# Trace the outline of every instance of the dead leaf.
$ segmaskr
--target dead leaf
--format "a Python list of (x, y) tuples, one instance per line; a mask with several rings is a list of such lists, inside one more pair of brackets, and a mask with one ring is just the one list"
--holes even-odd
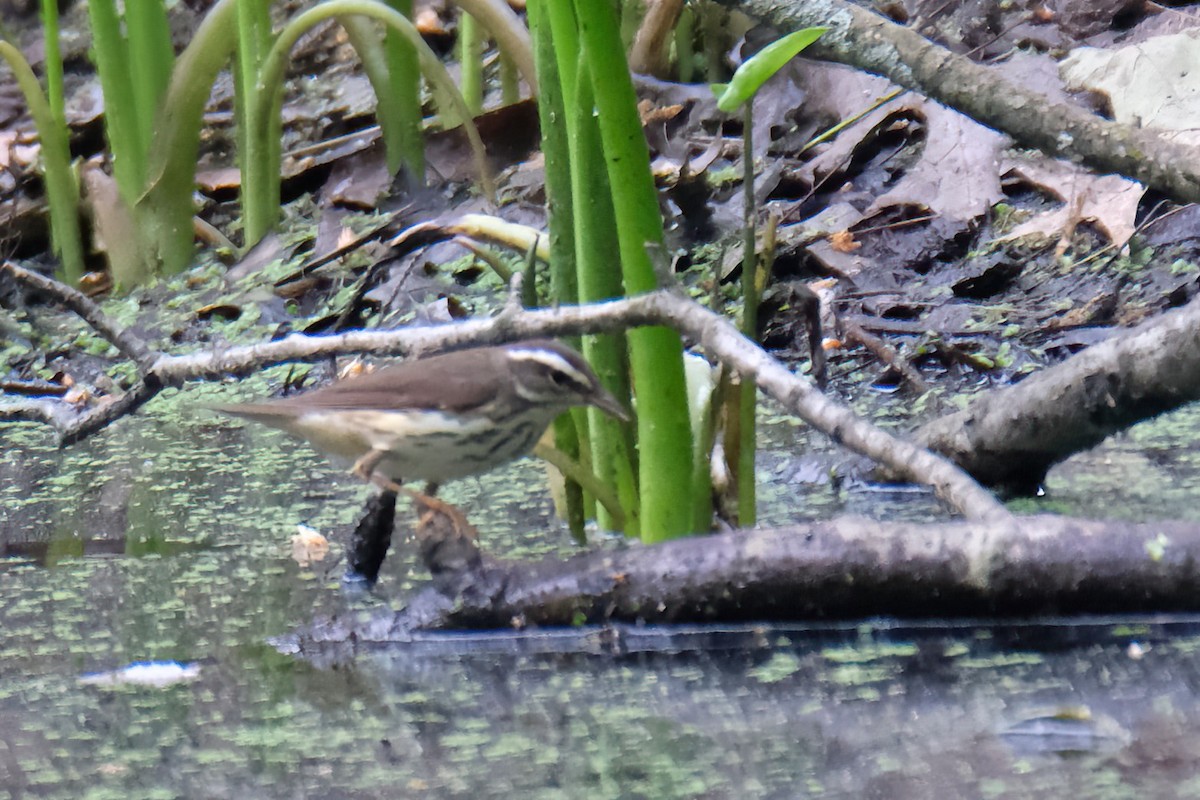
[(924, 118), (926, 125), (926, 142), (920, 158), (889, 192), (875, 199), (867, 212), (867, 217), (893, 206), (921, 206), (945, 219), (957, 222), (970, 222), (985, 214), (1004, 197), (999, 178), (999, 156), (1007, 137), (935, 102), (927, 100), (910, 109)]
[(92, 215), (94, 223), (94, 246), (106, 255), (113, 281), (127, 287), (145, 283), (153, 273), (147, 248), (142, 247), (139, 230), (122, 198), (112, 177), (106, 174), (94, 160), (83, 165), (81, 173), (86, 203)]
[(26, 143), (29, 139), (27, 134), (14, 130), (0, 131), (0, 168), (6, 169), (17, 168), (26, 169), (36, 164), (40, 146), (35, 143)]
[(1200, 73), (1195, 54), (1200, 46), (1200, 31), (1193, 30), (1150, 38), (1140, 43), (1110, 50), (1086, 47), (1074, 50), (1059, 66), (1068, 87), (1097, 92), (1107, 96), (1115, 121), (1136, 127), (1152, 127), (1162, 129), (1166, 138), (1193, 144), (1200, 143)]
[(106, 271), (101, 271), (98, 270), (85, 273), (80, 280), (80, 290), (89, 297), (94, 297), (106, 293), (112, 289), (112, 276)]
[(656, 106), (651, 101), (643, 99), (638, 104), (639, 117), (643, 126), (658, 123), (662, 123), (675, 119), (684, 109), (683, 104), (675, 104), (664, 106)]
[[(531, 99), (524, 99), (517, 103), (506, 105), (476, 117), (475, 121), (486, 147), (489, 163), (494, 173), (526, 159), (539, 145), (539, 126), (536, 103)], [(448, 130), (438, 131), (427, 137), (426, 154), (430, 170), (450, 182), (476, 180), (477, 174), (473, 158), (464, 130), (460, 126)]]
[(1079, 221), (1091, 221), (1116, 247), (1124, 247), (1136, 230), (1135, 218), (1145, 187), (1118, 175), (1096, 176), (1069, 162), (1041, 157), (1029, 159), (1015, 159), (1006, 163), (1006, 175), (1014, 176), (1061, 201), (1063, 206), (1039, 214), (1019, 225), (999, 240), (1004, 241), (1035, 235), (1058, 239), (1071, 224), (1073, 215)]
[(386, 154), (381, 140), (377, 140), (369, 147), (337, 160), (321, 192), (323, 206), (336, 205), (363, 210), (374, 210), (379, 200), (387, 193), (393, 177), (387, 167)]
[(862, 244), (855, 241), (853, 233), (848, 230), (842, 230), (830, 235), (828, 240), (833, 250), (840, 253), (848, 253), (853, 252), (861, 248)]
[(240, 187), (241, 174), (237, 167), (223, 167), (198, 171), (195, 179), (197, 185), (201, 191), (207, 194), (235, 191)]
[(297, 525), (297, 533), (291, 538), (292, 552), (292, 558), (300, 567), (308, 567), (317, 562), (321, 561), (328, 555), (329, 549), (328, 540), (316, 530), (304, 525)]
[[(902, 115), (919, 118), (925, 123), (925, 143), (918, 160), (885, 195), (878, 196), (863, 215), (868, 218), (894, 206), (921, 207), (952, 223), (965, 223), (979, 218), (1003, 197), (999, 179), (999, 154), (1009, 139), (1001, 134), (931, 100), (909, 93), (886, 103), (847, 127), (809, 163), (801, 168), (801, 175), (814, 182), (844, 169), (858, 149)], [(858, 115), (895, 88), (889, 81), (840, 66), (797, 60), (797, 66), (810, 99), (808, 111), (833, 119), (843, 120)]]
[(242, 307), (229, 303), (213, 303), (197, 309), (196, 314), (197, 319), (204, 320), (215, 318), (227, 321), (231, 321), (240, 318), (242, 311)]
[(864, 217), (862, 212), (847, 203), (836, 202), (804, 221), (794, 225), (781, 226), (778, 235), (780, 250), (786, 250), (794, 240), (803, 242), (818, 234), (825, 234), (806, 246), (807, 254), (820, 265), (823, 271), (836, 276), (851, 279), (868, 264), (862, 256), (840, 251), (833, 247), (830, 239), (837, 231), (846, 230), (862, 221)]

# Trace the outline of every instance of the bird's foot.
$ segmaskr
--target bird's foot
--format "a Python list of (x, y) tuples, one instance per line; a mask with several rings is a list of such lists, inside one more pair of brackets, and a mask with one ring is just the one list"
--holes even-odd
[(426, 528), (445, 530), (447, 534), (474, 542), (478, 542), (478, 531), (468, 520), (465, 514), (454, 505), (415, 490), (405, 489), (405, 493), (413, 500), (420, 512), (418, 526), (420, 531)]
[(482, 562), (477, 530), (467, 519), (463, 512), (453, 505), (413, 490), (407, 491), (421, 511), (416, 531), (422, 557), (429, 570), (435, 577), (460, 574), (478, 569)]
[(437, 486), (432, 484), (426, 493), (406, 487), (384, 474), (374, 471), (384, 456), (383, 451), (372, 450), (357, 461), (352, 468), (352, 474), (390, 493), (407, 496), (413, 500), (419, 511), (416, 533), (426, 564), (434, 574), (457, 573), (476, 568), (482, 563), (477, 530), (458, 507), (432, 496)]

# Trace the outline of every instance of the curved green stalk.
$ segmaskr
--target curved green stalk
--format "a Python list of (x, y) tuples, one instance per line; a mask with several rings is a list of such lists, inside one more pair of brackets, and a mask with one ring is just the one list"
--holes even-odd
[[(502, 0), (455, 0), (458, 6), (473, 17), (492, 37), (500, 50), (512, 59), (529, 86), (534, 97), (538, 96), (538, 81), (532, 44), (529, 32), (509, 5)], [(554, 0), (565, 3), (569, 0)]]
[(548, 462), (562, 473), (564, 477), (579, 484), (597, 500), (607, 511), (617, 530), (623, 530), (628, 524), (624, 510), (615, 492), (594, 474), (585, 468), (577, 461), (567, 456), (556, 448), (538, 444), (533, 451), (534, 455)]
[(238, 0), (218, 0), (196, 30), (190, 43), (176, 60), (155, 128), (156, 134), (150, 146), (147, 182), (134, 210), (162, 270), (168, 274), (179, 272), (189, 265), (193, 251), (193, 193), (203, 112), (217, 75), (229, 59), (236, 42), (235, 13)]
[[(389, 30), (382, 39), (374, 22), (357, 14), (337, 17), (360, 61), (376, 96), (376, 118), (380, 126), (389, 172), (394, 175), (403, 165), (418, 185), (422, 184), (425, 170), (424, 161), (423, 120), (419, 97), (419, 72), (409, 43)], [(414, 89), (406, 93), (399, 89), (410, 81), (414, 82)], [(410, 76), (408, 60), (412, 61)]]
[[(252, 101), (259, 109), (253, 114), (257, 126), (252, 136), (265, 138), (273, 135), (272, 127), (278, 127), (282, 102), (282, 80), (289, 52), (301, 35), (315, 25), (327, 19), (350, 14), (356, 14), (377, 19), (408, 40), (414, 46), (423, 73), (448, 98), (463, 121), (464, 130), (470, 142), (485, 194), (489, 197), (494, 196), (494, 185), (486, 161), (485, 149), (480, 135), (462, 98), (445, 68), (408, 19), (393, 9), (375, 0), (330, 0), (293, 18), (278, 35), (272, 48), (263, 62)], [(278, 214), (279, 188), (278, 169), (274, 169), (258, 186), (248, 187), (243, 199), (243, 204), (255, 204), (261, 213), (255, 219), (274, 221)], [(266, 233), (268, 226), (246, 229), (246, 244), (254, 243)]]
[(76, 284), (85, 272), (83, 247), (78, 222), (79, 190), (71, 169), (68, 136), (65, 126), (59, 124), (32, 69), (20, 51), (7, 41), (0, 40), (0, 57), (8, 63), (23, 94), (35, 123), (41, 143), (41, 153), (54, 242), (62, 264), (62, 277), (66, 283)]
[(501, 50), (499, 57), (499, 75), (501, 86), (501, 104), (510, 105), (520, 100), (519, 72), (512, 58)]

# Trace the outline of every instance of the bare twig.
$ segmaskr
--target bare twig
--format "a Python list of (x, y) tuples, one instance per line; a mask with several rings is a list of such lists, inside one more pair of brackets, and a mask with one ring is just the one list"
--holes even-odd
[[(798, 416), (852, 450), (882, 463), (903, 479), (928, 484), (950, 505), (971, 518), (1008, 518), (1006, 509), (951, 463), (883, 431), (858, 418), (850, 409), (824, 395), (806, 379), (795, 375), (753, 343), (743, 337), (729, 321), (698, 304), (679, 292), (661, 290), (629, 299), (587, 306), (522, 311), (510, 303), (499, 317), (441, 326), (421, 326), (389, 331), (360, 331), (325, 337), (295, 334), (279, 341), (187, 355), (159, 357), (134, 390), (110, 406), (94, 410), (65, 426), (52, 422), (65, 440), (76, 441), (150, 399), (161, 387), (178, 386), (195, 379), (219, 379), (231, 373), (244, 374), (278, 363), (315, 360), (341, 354), (408, 355), (530, 338), (619, 331), (641, 325), (669, 325), (702, 345), (711, 358), (728, 364)], [(42, 413), (35, 420), (48, 421)]]
[(27, 270), (10, 261), (0, 262), (0, 269), (7, 270), (19, 282), (49, 295), (60, 304), (80, 316), (100, 335), (136, 364), (143, 374), (150, 371), (156, 356), (141, 340), (127, 329), (122, 329), (103, 312), (96, 303), (81, 292), (67, 285), (33, 271)]
[(930, 390), (929, 386), (909, 361), (894, 348), (882, 339), (867, 331), (854, 321), (844, 320), (843, 323), (848, 339), (862, 345), (884, 364), (896, 370), (902, 378), (917, 395), (924, 394)]
[(102, 429), (111, 423), (135, 411), (158, 394), (162, 387), (152, 371), (131, 389), (110, 401), (94, 407), (82, 414), (71, 419), (64, 425), (56, 426), (61, 446), (73, 444)]

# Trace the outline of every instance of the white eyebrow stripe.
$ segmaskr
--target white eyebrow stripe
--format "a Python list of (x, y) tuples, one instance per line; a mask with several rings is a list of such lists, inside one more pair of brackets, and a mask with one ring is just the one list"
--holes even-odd
[(569, 376), (579, 385), (585, 387), (591, 387), (591, 382), (588, 376), (580, 371), (561, 355), (552, 351), (543, 349), (511, 349), (508, 353), (509, 357), (515, 360), (537, 362)]

